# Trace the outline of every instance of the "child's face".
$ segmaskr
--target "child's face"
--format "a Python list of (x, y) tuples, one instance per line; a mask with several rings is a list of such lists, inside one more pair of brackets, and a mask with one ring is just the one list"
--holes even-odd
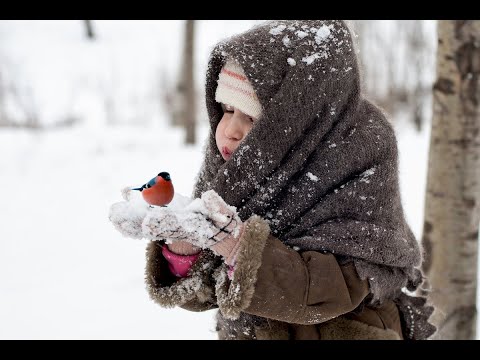
[(225, 160), (228, 160), (244, 138), (245, 138), (251, 129), (255, 120), (255, 119), (249, 116), (237, 109), (227, 104), (222, 104), (224, 114), (216, 129), (216, 135), (215, 135), (217, 147)]

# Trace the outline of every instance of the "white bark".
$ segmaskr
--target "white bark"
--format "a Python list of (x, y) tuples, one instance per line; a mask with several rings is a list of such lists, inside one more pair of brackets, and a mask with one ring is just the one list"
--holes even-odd
[(437, 307), (431, 319), (438, 328), (436, 339), (475, 339), (476, 319), (477, 254), (480, 216), (480, 21), (452, 20), (438, 21), (437, 79), (433, 89), (434, 98), (432, 127), (430, 147), (423, 241), (424, 249), (426, 253), (423, 268), (429, 280), (431, 302)]

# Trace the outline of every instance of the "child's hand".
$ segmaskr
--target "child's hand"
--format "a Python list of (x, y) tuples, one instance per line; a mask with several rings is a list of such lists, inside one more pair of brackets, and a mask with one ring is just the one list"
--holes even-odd
[[(146, 238), (142, 231), (142, 224), (147, 214), (156, 209), (148, 205), (139, 192), (131, 191), (132, 186), (127, 186), (121, 190), (122, 196), (125, 201), (112, 204), (109, 213), (109, 219), (118, 231), (126, 237), (137, 239)], [(174, 209), (179, 212), (193, 200), (178, 193), (176, 193), (174, 199), (169, 205), (169, 209)]]
[(201, 214), (214, 226), (216, 233), (212, 236), (212, 240), (216, 243), (221, 242), (231, 235), (238, 237), (243, 224), (237, 213), (236, 208), (227, 204), (215, 191), (210, 190), (202, 194), (199, 203), (192, 202), (189, 207), (193, 209), (193, 211)]
[(180, 241), (187, 242), (197, 247), (212, 249), (216, 254), (224, 256), (225, 259), (233, 259), (232, 252), (243, 228), (243, 224), (238, 216), (235, 208), (226, 204), (220, 196), (213, 191), (208, 191), (203, 194), (201, 198), (194, 201), (181, 212), (174, 212), (167, 208), (157, 208), (149, 212), (143, 222), (143, 233), (145, 237), (154, 240), (164, 240), (168, 243), (174, 243)]
[(215, 192), (211, 190), (204, 193), (200, 198), (179, 207), (159, 207), (151, 208), (144, 202), (126, 197), (126, 201), (113, 204), (110, 209), (109, 219), (114, 224), (115, 228), (125, 236), (136, 239), (160, 240), (170, 244), (169, 249), (177, 253), (194, 252), (200, 248), (210, 248), (216, 255), (222, 255), (227, 263), (233, 263), (236, 252), (238, 240), (243, 229), (243, 224), (238, 215), (235, 207), (229, 205)]
[(213, 237), (220, 231), (201, 213), (192, 211), (185, 211), (181, 213), (174, 212), (167, 208), (158, 208), (149, 212), (145, 218), (142, 225), (143, 236), (148, 239), (153, 240), (163, 240), (168, 244), (178, 242), (187, 242), (195, 246), (203, 248), (207, 248), (215, 244)]
[[(155, 218), (160, 222), (164, 221), (162, 219), (164, 212), (162, 211), (157, 212), (155, 211), (147, 205), (143, 205), (138, 202), (137, 203), (131, 202), (129, 198), (126, 198), (126, 201), (113, 204), (110, 209), (109, 219), (120, 233), (126, 237), (137, 239), (145, 239), (155, 240), (158, 236), (154, 236), (150, 231), (143, 232), (142, 224), (149, 213), (151, 213), (148, 222)], [(177, 254), (184, 255), (191, 255), (199, 252), (200, 248), (193, 246), (190, 242), (178, 241), (172, 242), (168, 237), (167, 231), (164, 230), (163, 237), (169, 244), (169, 250)], [(178, 235), (170, 231), (176, 240), (178, 239)], [(161, 232), (157, 232), (160, 236)]]
[(136, 239), (142, 239), (144, 236), (142, 232), (142, 223), (148, 211), (148, 204), (142, 206), (138, 204), (135, 204), (129, 201), (114, 203), (110, 208), (109, 219), (120, 233), (125, 236)]

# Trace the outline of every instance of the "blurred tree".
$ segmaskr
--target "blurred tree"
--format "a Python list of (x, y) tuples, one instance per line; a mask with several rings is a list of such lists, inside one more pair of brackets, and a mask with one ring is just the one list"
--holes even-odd
[(5, 106), (5, 93), (2, 75), (1, 70), (0, 72), (0, 127), (8, 125), (8, 121), (6, 117), (4, 106)]
[(93, 29), (93, 25), (91, 20), (83, 20), (84, 22), (86, 33), (87, 38), (91, 40), (94, 40), (95, 38), (95, 34)]
[(182, 109), (180, 113), (181, 115), (181, 123), (185, 128), (185, 144), (195, 144), (196, 136), (196, 110), (194, 72), (194, 48), (195, 26), (195, 20), (186, 20), (185, 25), (185, 35), (183, 57), (183, 64), (181, 76), (181, 82), (179, 88), (182, 100), (180, 104)]
[(429, 285), (424, 294), (430, 292), (431, 301), (437, 307), (432, 318), (438, 328), (437, 339), (476, 339), (476, 314), (477, 259), (480, 213), (480, 20), (445, 20), (438, 23), (437, 78), (433, 88), (434, 104), (429, 158), (423, 243), (426, 254), (423, 269), (427, 277)]
[(158, 88), (159, 90), (161, 103), (165, 110), (168, 114), (171, 127), (172, 126), (180, 126), (179, 106), (178, 95), (178, 86), (180, 82), (178, 80), (177, 86), (173, 86), (174, 80), (172, 80), (172, 76), (164, 66), (159, 70), (158, 83)]
[(397, 111), (406, 110), (418, 130), (422, 129), (422, 125), (425, 121), (425, 110), (430, 103), (431, 95), (430, 89), (433, 81), (434, 73), (428, 70), (432, 67), (434, 59), (434, 38), (428, 34), (434, 21), (408, 20), (356, 20), (351, 22), (353, 28), (356, 35), (360, 64), (362, 71), (362, 82), (364, 93), (394, 118)]
[(408, 50), (407, 59), (410, 59), (411, 63), (412, 72), (417, 80), (413, 84), (414, 90), (408, 92), (409, 103), (412, 115), (413, 121), (418, 131), (422, 131), (422, 127), (425, 122), (424, 110), (424, 104), (426, 100), (427, 92), (430, 92), (431, 83), (427, 87), (422, 80), (422, 73), (427, 65), (425, 60), (427, 55), (425, 51), (427, 40), (426, 41), (425, 27), (421, 21), (417, 20), (409, 20), (410, 25), (407, 29), (407, 48)]
[(32, 129), (38, 129), (41, 127), (38, 109), (35, 100), (33, 86), (20, 87), (16, 84), (12, 84), (10, 83), (7, 89), (8, 94), (15, 105), (23, 114), (23, 121), (18, 121), (18, 119), (10, 120), (8, 124), (10, 126), (31, 128)]

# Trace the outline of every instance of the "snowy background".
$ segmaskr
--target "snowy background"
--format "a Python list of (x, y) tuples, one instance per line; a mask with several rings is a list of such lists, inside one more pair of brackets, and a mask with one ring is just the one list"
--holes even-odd
[[(182, 43), (183, 21), (94, 21), (96, 41), (87, 41), (82, 21), (0, 21), (0, 116), (18, 119), (20, 123), (34, 117), (45, 129), (37, 130), (0, 126), (0, 187), (2, 191), (0, 210), (0, 339), (216, 339), (214, 320), (215, 310), (202, 313), (194, 313), (179, 309), (162, 309), (150, 300), (144, 285), (145, 242), (121, 237), (108, 220), (109, 205), (121, 200), (120, 189), (127, 185), (140, 185), (160, 171), (170, 172), (177, 192), (189, 196), (201, 163), (203, 144), (208, 132), (205, 111), (199, 108), (197, 146), (183, 146), (183, 129), (170, 127), (162, 98), (178, 73)], [(422, 231), (429, 135), (429, 122), (420, 133), (413, 126), (408, 114), (397, 113), (394, 122), (400, 147), (400, 182), (407, 219), (418, 239)], [(259, 21), (198, 21), (195, 74), (199, 93), (202, 89), (209, 51), (218, 40), (249, 28)]]

